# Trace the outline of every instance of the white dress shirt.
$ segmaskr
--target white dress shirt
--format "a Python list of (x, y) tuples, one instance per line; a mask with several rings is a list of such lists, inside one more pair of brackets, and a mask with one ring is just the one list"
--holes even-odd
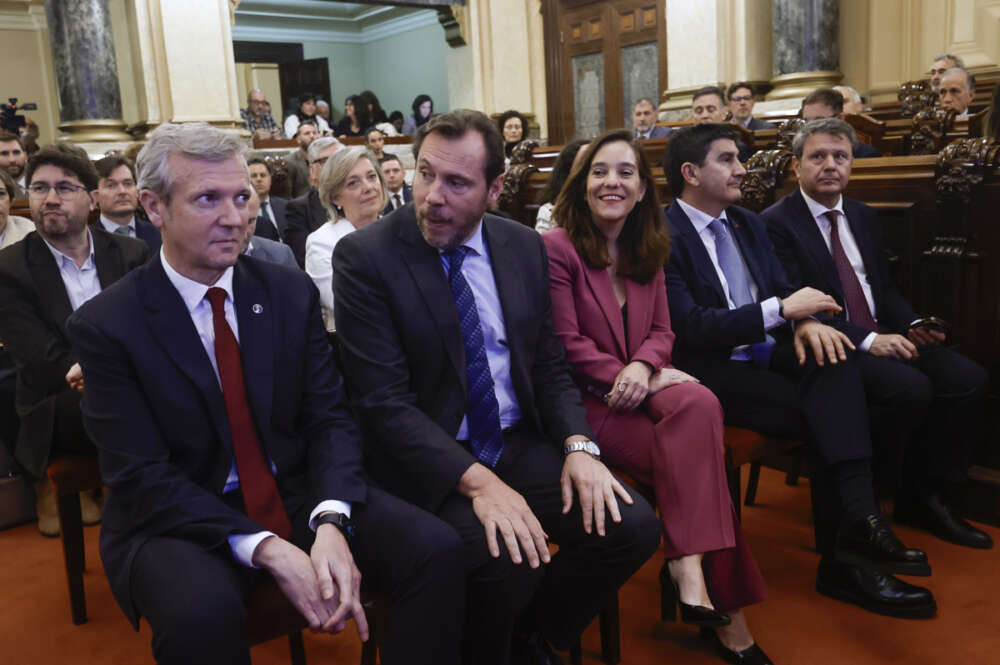
[[(221, 387), (214, 345), (215, 337), (211, 305), (206, 296), (208, 289), (214, 287), (222, 288), (227, 295), (224, 305), (226, 320), (239, 344), (239, 331), (233, 296), (233, 268), (229, 266), (214, 285), (208, 286), (191, 280), (177, 272), (170, 264), (161, 246), (160, 255), (165, 273), (183, 300)], [(227, 536), (234, 558), (245, 566), (253, 567), (252, 558), (256, 547), (266, 538), (275, 534), (269, 531), (262, 532)], [(315, 520), (321, 513), (332, 511), (350, 515), (351, 506), (348, 502), (337, 500), (323, 500), (310, 513), (310, 528), (316, 530)], [(239, 477), (234, 459), (224, 487), (224, 493), (239, 488)], [(273, 462), (269, 460), (272, 473), (278, 472)]]
[(270, 221), (277, 233), (278, 231), (280, 239), (280, 232), (277, 221), (274, 216), (273, 208), (269, 196), (260, 202), (260, 209)]
[(354, 231), (355, 227), (344, 217), (335, 221), (329, 220), (307, 236), (306, 245), (305, 270), (313, 280), (319, 291), (324, 322), (328, 331), (335, 331), (332, 259), (333, 250), (341, 238)]
[[(291, 139), (295, 137), (300, 124), (300, 120), (297, 114), (293, 113), (286, 118), (284, 124), (284, 130), (285, 136)], [(329, 125), (325, 119), (318, 115), (314, 116), (318, 131), (322, 135), (330, 131)]]
[[(521, 413), (512, 382), (510, 351), (507, 339), (504, 319), (491, 261), (486, 247), (481, 220), (475, 233), (462, 244), (473, 250), (466, 255), (461, 270), (473, 294), (483, 335), (485, 350), (499, 408), (500, 427), (504, 429), (512, 426), (521, 420)], [(455, 439), (464, 440), (469, 438), (467, 416), (464, 416)], [(439, 250), (446, 277), (448, 274), (448, 261)]]
[[(709, 256), (726, 297), (728, 309), (737, 309), (729, 294), (728, 283), (719, 263), (716, 249), (714, 233), (708, 227), (714, 219), (728, 220), (724, 209), (718, 218), (714, 218), (680, 199), (675, 199), (691, 221)], [(779, 297), (774, 296), (760, 303), (764, 327), (764, 331), (767, 332), (784, 324), (785, 320), (779, 314), (781, 303)], [(752, 298), (757, 302), (759, 298), (759, 289), (741, 251), (740, 253)], [(742, 345), (734, 348), (731, 358), (739, 360), (749, 360), (749, 345)]]
[(82, 266), (77, 266), (74, 260), (61, 252), (43, 238), (43, 240), (52, 254), (59, 269), (71, 306), (74, 311), (87, 301), (101, 292), (101, 287), (94, 256), (94, 245), (92, 235), (88, 228), (87, 235), (89, 246), (89, 255)]
[[(843, 199), (841, 195), (834, 207), (829, 209), (810, 197), (800, 188), (802, 195), (832, 257), (831, 234), (831, 225), (829, 220), (824, 214), (829, 210), (834, 210), (838, 212), (838, 236), (846, 256), (860, 283), (865, 299), (873, 318), (877, 322), (875, 315), (875, 306), (872, 289), (867, 277), (866, 269), (862, 256), (843, 210)], [(868, 334), (858, 347), (861, 352), (868, 352), (877, 334), (873, 332)]]

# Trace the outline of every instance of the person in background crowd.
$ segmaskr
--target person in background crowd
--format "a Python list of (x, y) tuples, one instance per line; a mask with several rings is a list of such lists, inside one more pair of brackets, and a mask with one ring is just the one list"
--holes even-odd
[(253, 89), (248, 92), (247, 102), (249, 106), (245, 109), (241, 109), (241, 116), (244, 122), (244, 128), (252, 134), (254, 139), (278, 139), (283, 138), (282, 130), (280, 126), (265, 108), (267, 108), (267, 101), (263, 92), (259, 89)]
[(385, 140), (385, 135), (381, 130), (375, 127), (371, 127), (366, 130), (364, 137), (366, 147), (373, 152), (376, 158), (380, 161), (385, 158), (384, 146)]
[(955, 67), (948, 70), (943, 74), (937, 91), (940, 97), (940, 104), (942, 108), (954, 110), (957, 114), (956, 120), (963, 120), (969, 117), (969, 107), (975, 96), (975, 77), (963, 68)]
[(34, 223), (28, 218), (9, 214), (11, 204), (18, 190), (15, 181), (6, 171), (0, 170), (0, 250), (21, 240), (29, 233), (35, 229)]
[(272, 176), (269, 165), (263, 158), (255, 157), (248, 160), (251, 183), (258, 197), (259, 214), (254, 219), (260, 221), (255, 227), (255, 234), (282, 243), (286, 224), (286, 200), (280, 197), (271, 195)]
[(316, 115), (326, 121), (329, 126), (330, 122), (330, 108), (329, 103), (324, 100), (320, 99), (316, 101)]
[(360, 147), (351, 147), (339, 151), (328, 160), (319, 178), (319, 197), (329, 214), (329, 220), (310, 234), (306, 241), (306, 253), (305, 268), (319, 290), (324, 319), (328, 330), (334, 330), (334, 308), (333, 275), (331, 260), (335, 246), (345, 235), (370, 224), (376, 220), (387, 201), (385, 180), (377, 162), (370, 152)]
[(151, 255), (157, 252), (162, 244), (159, 231), (152, 223), (136, 214), (139, 207), (138, 193), (133, 163), (120, 154), (110, 154), (94, 163), (99, 176), (98, 188), (90, 194), (100, 213), (99, 223), (106, 231), (142, 240), (149, 247)]
[(387, 215), (412, 201), (412, 189), (405, 181), (406, 173), (397, 155), (388, 153), (381, 162), (380, 167), (385, 180), (388, 201), (382, 212), (383, 215)]
[(15, 200), (27, 198), (25, 179), (25, 169), (28, 158), (23, 142), (20, 136), (16, 134), (0, 131), (0, 168), (6, 171), (15, 182), (16, 190)]
[[(694, 125), (709, 123), (725, 123), (732, 115), (725, 103), (724, 93), (722, 89), (716, 86), (705, 86), (694, 93), (692, 100), (692, 119)], [(752, 149), (741, 141), (737, 139), (738, 157), (740, 162), (746, 162), (753, 153)]]
[(297, 104), (289, 104), (295, 110), (289, 113), (284, 122), (284, 135), (290, 137), (296, 137), (299, 124), (306, 120), (310, 120), (314, 122), (319, 135), (327, 135), (331, 129), (324, 118), (317, 116), (316, 97), (313, 93), (305, 92), (298, 97)]
[(505, 157), (509, 160), (513, 148), (525, 138), (527, 134), (527, 122), (525, 117), (519, 112), (515, 110), (507, 110), (498, 117), (497, 123), (504, 141), (504, 149)]
[(670, 135), (673, 128), (657, 125), (657, 118), (655, 106), (652, 100), (648, 98), (641, 98), (634, 103), (632, 120), (636, 137), (642, 139), (647, 139), (664, 138)]
[(832, 89), (838, 92), (842, 95), (844, 101), (843, 106), (843, 112), (847, 115), (857, 115), (862, 113), (864, 109), (861, 97), (857, 90), (849, 86), (834, 86)]
[[(844, 110), (844, 97), (838, 92), (831, 88), (819, 88), (807, 95), (803, 101), (800, 111), (802, 119), (808, 121), (823, 118), (835, 118), (843, 120), (845, 115)], [(882, 156), (882, 152), (873, 146), (857, 141), (854, 146), (853, 157), (857, 159), (878, 157)]]
[(946, 71), (956, 67), (964, 69), (965, 67), (964, 61), (958, 56), (950, 54), (942, 54), (935, 57), (930, 70), (930, 84), (933, 92), (938, 93), (940, 87), (941, 79)]
[(297, 133), (294, 137), (298, 143), (298, 148), (285, 159), (290, 195), (293, 199), (302, 195), (309, 189), (310, 183), (309, 165), (307, 157), (308, 148), (319, 136), (316, 123), (310, 120), (306, 120), (297, 127)]
[(396, 131), (397, 135), (404, 135), (403, 129), (404, 127), (404, 117), (401, 111), (395, 110), (389, 115), (389, 121)]
[(728, 107), (732, 115), (732, 122), (752, 131), (768, 129), (775, 129), (775, 124), (753, 117), (752, 113), (755, 103), (755, 97), (752, 85), (747, 82), (735, 82), (729, 86), (727, 93), (729, 102)]
[(270, 222), (262, 215), (260, 207), (260, 199), (256, 189), (253, 190), (247, 203), (248, 219), (247, 231), (244, 238), (242, 254), (260, 259), (281, 264), (299, 271), (299, 267), (290, 248), (286, 245), (271, 239), (266, 236), (256, 234), (256, 226)]
[(388, 118), (375, 93), (370, 90), (366, 90), (358, 94), (367, 106), (370, 122), (375, 125), (388, 122)]
[(564, 146), (557, 157), (552, 169), (549, 180), (540, 198), (545, 203), (539, 208), (536, 218), (535, 229), (541, 233), (558, 225), (553, 215), (555, 202), (571, 172), (578, 162), (578, 157), (582, 157), (581, 149), (590, 142), (585, 139), (577, 139)]
[(328, 217), (325, 207), (320, 199), (318, 189), (319, 178), (326, 161), (343, 146), (335, 137), (320, 137), (311, 144), (308, 152), (310, 185), (306, 193), (289, 201), (286, 207), (286, 225), (283, 239), (291, 248), (300, 267), (305, 268), (305, 248), (307, 236), (327, 221)]
[(403, 135), (413, 136), (416, 132), (418, 128), (427, 122), (433, 114), (433, 102), (430, 96), (425, 94), (420, 94), (414, 100), (412, 104), (412, 115), (405, 117), (402, 132)]
[(334, 131), (335, 135), (340, 138), (349, 137), (363, 137), (366, 129), (371, 126), (367, 105), (359, 95), (351, 95), (345, 101), (345, 114), (336, 127)]

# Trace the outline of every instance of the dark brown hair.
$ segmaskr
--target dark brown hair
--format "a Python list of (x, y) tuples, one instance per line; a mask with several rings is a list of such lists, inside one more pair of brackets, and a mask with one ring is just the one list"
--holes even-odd
[(26, 171), (26, 184), (30, 186), (34, 172), (39, 167), (43, 165), (51, 165), (73, 173), (88, 190), (92, 191), (97, 188), (99, 178), (96, 170), (88, 155), (83, 149), (68, 142), (60, 142), (47, 145), (34, 154), (28, 161)]
[(135, 172), (135, 168), (132, 162), (119, 153), (113, 152), (94, 163), (95, 168), (98, 174), (99, 178), (108, 178), (114, 170), (121, 166), (126, 166), (134, 181), (136, 177)]
[(22, 150), (25, 150), (25, 146), (23, 140), (17, 133), (13, 133), (0, 130), (0, 143), (4, 143), (14, 141), (18, 143)]
[(807, 95), (802, 102), (801, 109), (808, 105), (819, 103), (828, 106), (834, 111), (834, 115), (838, 115), (843, 112), (843, 107), (844, 103), (843, 96), (837, 91), (831, 88), (818, 88)]
[(413, 152), (415, 161), (419, 160), (420, 149), (425, 138), (435, 132), (450, 140), (461, 139), (468, 131), (474, 131), (482, 137), (486, 152), (483, 167), (487, 185), (504, 172), (504, 162), (503, 141), (495, 122), (481, 112), (467, 109), (459, 109), (435, 116), (419, 127), (413, 141)]
[(629, 130), (613, 130), (603, 134), (586, 147), (582, 161), (571, 172), (556, 201), (553, 217), (567, 233), (577, 252), (591, 268), (604, 269), (611, 265), (606, 238), (593, 220), (587, 197), (587, 180), (595, 154), (602, 146), (622, 140), (631, 147), (636, 159), (637, 172), (646, 190), (643, 197), (629, 213), (623, 228), (617, 240), (619, 255), (616, 268), (617, 274), (643, 284), (652, 280), (658, 271), (663, 269), (670, 252), (670, 237), (662, 217), (654, 179), (647, 158)]
[(0, 183), (6, 191), (9, 199), (12, 200), (15, 198), (16, 190), (16, 183), (6, 170), (0, 169)]

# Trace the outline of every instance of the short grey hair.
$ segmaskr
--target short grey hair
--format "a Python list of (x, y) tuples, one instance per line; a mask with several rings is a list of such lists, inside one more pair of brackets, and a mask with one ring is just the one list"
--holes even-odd
[(310, 164), (316, 160), (319, 156), (319, 153), (334, 145), (342, 146), (341, 142), (337, 139), (333, 137), (321, 137), (314, 140), (310, 145), (307, 151), (307, 159)]
[(852, 87), (848, 86), (835, 86), (832, 88), (842, 94), (847, 93), (853, 103), (861, 103), (862, 101), (861, 97), (858, 91)]
[(945, 76), (961, 74), (965, 76), (966, 80), (966, 86), (968, 91), (974, 90), (975, 86), (975, 79), (973, 75), (963, 68), (958, 66), (947, 69), (942, 76), (942, 80)]
[(954, 62), (956, 67), (963, 68), (965, 67), (964, 62), (962, 58), (956, 55), (948, 53), (940, 54), (935, 56), (932, 62), (936, 62), (942, 60), (950, 60)]
[(136, 165), (138, 189), (151, 191), (168, 204), (176, 178), (169, 166), (170, 155), (178, 155), (194, 160), (214, 162), (223, 162), (233, 158), (239, 159), (246, 166), (247, 145), (236, 134), (224, 131), (203, 122), (183, 123), (166, 123), (159, 126), (151, 133), (147, 142), (137, 156)]
[[(338, 194), (344, 186), (350, 173), (361, 159), (367, 159), (375, 169), (380, 183), (380, 209), (384, 208), (388, 201), (386, 184), (377, 158), (369, 149), (360, 146), (340, 150), (331, 157), (324, 166), (320, 176), (318, 186), (320, 201), (327, 210), (331, 219), (337, 220), (344, 216), (332, 202), (332, 198)], [(349, 220), (355, 222), (359, 220)]]
[(857, 143), (857, 137), (854, 129), (846, 122), (837, 118), (821, 118), (806, 122), (796, 134), (792, 142), (792, 150), (795, 157), (800, 160), (803, 155), (804, 144), (808, 137), (817, 134), (825, 134), (835, 136), (842, 136), (848, 139), (853, 150)]

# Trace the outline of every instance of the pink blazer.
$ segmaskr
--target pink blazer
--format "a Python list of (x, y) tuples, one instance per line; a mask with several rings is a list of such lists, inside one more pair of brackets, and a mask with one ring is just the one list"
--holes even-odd
[(598, 397), (606, 393), (617, 375), (628, 362), (639, 360), (646, 362), (656, 370), (670, 365), (674, 335), (671, 331), (663, 270), (659, 271), (647, 285), (626, 279), (626, 292), (628, 340), (610, 276), (606, 270), (590, 268), (577, 253), (564, 229), (556, 228), (542, 234), (548, 252), (554, 329), (565, 349), (567, 359), (581, 388)]

